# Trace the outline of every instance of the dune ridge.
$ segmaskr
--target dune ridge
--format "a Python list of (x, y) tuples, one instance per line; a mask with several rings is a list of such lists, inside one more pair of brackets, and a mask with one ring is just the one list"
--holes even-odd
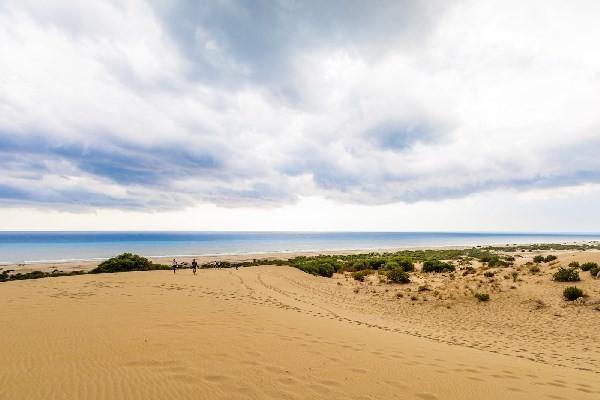
[[(592, 305), (567, 304), (559, 297), (563, 284), (549, 281), (550, 267), (540, 275), (524, 276), (521, 282), (506, 281), (506, 290), (493, 294), (490, 302), (483, 304), (468, 296), (458, 296), (464, 285), (477, 285), (476, 277), (468, 276), (455, 282), (446, 282), (442, 276), (422, 277), (417, 273), (411, 285), (391, 285), (372, 280), (357, 282), (347, 275), (337, 274), (332, 279), (316, 277), (288, 267), (269, 266), (222, 270), (202, 270), (194, 277), (190, 270), (138, 272), (64, 277), (3, 283), (0, 289), (0, 335), (3, 344), (0, 350), (0, 399), (89, 399), (93, 398), (162, 399), (485, 399), (597, 399), (600, 395), (600, 354), (596, 345), (600, 314)], [(559, 261), (596, 259), (600, 253), (567, 252), (559, 254)], [(579, 285), (596, 299), (600, 282), (583, 276)], [(435, 290), (454, 295), (454, 299), (433, 296)], [(419, 292), (425, 278), (432, 290)], [(410, 300), (408, 293), (415, 293), (419, 300)]]

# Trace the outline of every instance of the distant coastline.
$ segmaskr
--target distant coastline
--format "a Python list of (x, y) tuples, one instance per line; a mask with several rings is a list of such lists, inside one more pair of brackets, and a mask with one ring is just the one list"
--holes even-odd
[(0, 264), (5, 265), (65, 264), (98, 262), (123, 252), (134, 252), (153, 259), (173, 257), (195, 257), (216, 258), (262, 256), (283, 256), (289, 254), (333, 252), (384, 251), (407, 249), (466, 247), (492, 245), (547, 243), (592, 243), (600, 240), (600, 234), (566, 233), (500, 233), (478, 232), (0, 232)]

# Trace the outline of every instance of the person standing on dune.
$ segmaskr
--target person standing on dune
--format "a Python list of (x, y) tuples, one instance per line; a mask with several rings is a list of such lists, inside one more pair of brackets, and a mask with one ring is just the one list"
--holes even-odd
[(175, 275), (176, 271), (178, 265), (176, 260), (175, 257), (172, 261), (172, 268)]
[(197, 259), (193, 259), (191, 266), (192, 266), (192, 270), (194, 275), (196, 275), (197, 267), (198, 269), (198, 264), (196, 260)]

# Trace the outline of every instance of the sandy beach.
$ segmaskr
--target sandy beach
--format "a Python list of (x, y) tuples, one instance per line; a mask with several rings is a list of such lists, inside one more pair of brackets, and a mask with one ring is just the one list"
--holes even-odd
[[(553, 266), (546, 266), (536, 275), (521, 274), (519, 280), (503, 279), (489, 302), (481, 303), (465, 292), (466, 288), (486, 285), (479, 274), (469, 275), (451, 281), (440, 275), (415, 272), (413, 282), (405, 286), (378, 282), (375, 275), (360, 283), (346, 274), (335, 274), (333, 278), (316, 277), (287, 266), (263, 266), (234, 269), (205, 269), (192, 276), (191, 270), (138, 272), (75, 276), (0, 283), (0, 338), (0, 399), (167, 399), (546, 399), (597, 399), (600, 395), (600, 351), (597, 345), (597, 328), (600, 324), (600, 281), (581, 273), (582, 281), (576, 284), (589, 294), (585, 302), (567, 304), (560, 295), (566, 284), (550, 281)], [(557, 262), (600, 260), (600, 252), (560, 252)]]

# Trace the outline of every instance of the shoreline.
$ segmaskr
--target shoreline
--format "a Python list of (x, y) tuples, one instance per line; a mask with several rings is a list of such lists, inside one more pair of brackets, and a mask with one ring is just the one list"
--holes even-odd
[[(251, 261), (255, 259), (285, 260), (299, 256), (338, 255), (345, 255), (371, 253), (390, 253), (402, 251), (435, 250), (459, 250), (479, 247), (530, 246), (554, 244), (561, 245), (571, 245), (576, 246), (597, 243), (597, 241), (568, 241), (570, 242), (544, 243), (537, 242), (531, 243), (504, 243), (469, 245), (412, 246), (360, 248), (356, 249), (340, 249), (273, 251), (238, 253), (215, 253), (211, 254), (147, 256), (143, 254), (138, 254), (148, 259), (154, 263), (170, 265), (172, 259), (176, 258), (178, 262), (190, 262), (195, 258), (201, 265), (217, 261), (238, 262)], [(46, 272), (55, 269), (62, 270), (66, 272), (80, 270), (88, 271), (109, 258), (95, 258), (91, 259), (55, 260), (46, 260), (17, 263), (0, 263), (0, 269), (10, 269), (20, 272), (42, 271)], [(573, 251), (577, 250), (553, 250), (558, 252)]]

